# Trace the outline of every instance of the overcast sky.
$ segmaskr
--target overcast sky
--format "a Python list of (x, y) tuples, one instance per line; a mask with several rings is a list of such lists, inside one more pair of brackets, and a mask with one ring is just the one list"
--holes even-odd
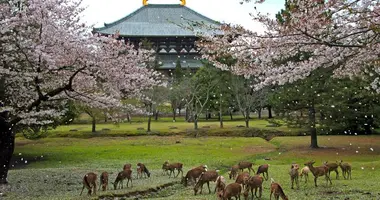
[[(242, 0), (186, 0), (186, 6), (212, 19), (217, 21), (243, 25), (245, 27), (252, 30), (259, 31), (263, 28), (253, 22), (248, 14), (253, 11), (255, 5), (262, 13), (270, 13), (272, 16), (284, 7), (285, 0), (266, 0), (265, 3), (258, 5), (251, 3), (244, 3), (243, 5), (239, 3)], [(84, 13), (83, 19), (88, 23), (96, 26), (94, 27), (102, 27), (104, 23), (110, 23), (126, 16), (142, 6), (142, 0), (83, 0), (83, 5), (87, 7)], [(179, 4), (180, 0), (149, 0), (148, 3), (155, 4)]]

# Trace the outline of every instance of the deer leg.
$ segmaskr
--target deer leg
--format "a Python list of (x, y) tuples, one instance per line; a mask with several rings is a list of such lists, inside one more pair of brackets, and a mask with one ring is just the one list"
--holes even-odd
[(272, 196), (273, 192), (271, 188), (270, 196), (270, 200), (272, 199)]
[(176, 176), (174, 177), (178, 177), (178, 176), (180, 172), (180, 169), (177, 169), (177, 173), (178, 172)]
[(259, 189), (259, 198), (263, 197), (262, 196), (262, 186), (260, 186)]
[(337, 169), (335, 169), (336, 175), (336, 179), (339, 179), (339, 173)]
[(133, 187), (132, 181), (132, 177), (130, 180), (131, 184), (131, 187)]
[(317, 187), (317, 177), (314, 177), (315, 187)]
[(97, 187), (96, 182), (95, 180), (93, 188), (94, 192), (95, 196), (96, 194), (96, 189)]
[(83, 184), (82, 190), (80, 194), (81, 197), (83, 191), (85, 187)]
[(209, 190), (209, 194), (211, 194), (210, 186), (209, 185), (209, 181), (206, 182)]
[(200, 194), (202, 194), (203, 188), (203, 184), (205, 183), (201, 182), (200, 187), (201, 187)]

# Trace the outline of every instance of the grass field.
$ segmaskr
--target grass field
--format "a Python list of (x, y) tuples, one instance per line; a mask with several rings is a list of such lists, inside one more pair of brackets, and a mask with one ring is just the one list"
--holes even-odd
[[(97, 133), (91, 133), (91, 124), (76, 124), (60, 126), (55, 129), (49, 130), (46, 136), (49, 137), (65, 137), (86, 138), (103, 136), (104, 137), (130, 136), (137, 135), (147, 135), (151, 134), (160, 135), (170, 135), (185, 134), (194, 131), (194, 124), (187, 122), (181, 117), (176, 122), (172, 122), (172, 118), (161, 118), (157, 121), (152, 120), (151, 129), (152, 133), (147, 133), (147, 123), (144, 118), (135, 118), (132, 123), (101, 123), (96, 125)], [(223, 129), (219, 128), (219, 122), (217, 119), (205, 120), (201, 120), (198, 124), (199, 128), (205, 130), (211, 134), (214, 132), (217, 133), (233, 131), (240, 131), (243, 129), (236, 126), (245, 126), (245, 122), (236, 116), (235, 120), (225, 120)], [(289, 128), (285, 125), (278, 127), (271, 127), (267, 125), (271, 124), (265, 119), (252, 119), (250, 122), (250, 128), (257, 130), (272, 131), (276, 131), (295, 135), (302, 131), (302, 129), (293, 128)]]
[[(319, 143), (322, 148), (317, 150), (310, 150), (308, 146), (310, 137), (277, 137), (268, 142), (262, 138), (222, 137), (208, 137), (194, 138), (179, 136), (144, 136), (142, 137), (97, 137), (88, 139), (68, 138), (47, 138), (39, 140), (29, 140), (18, 138), (15, 153), (18, 162), (29, 163), (23, 168), (10, 171), (9, 179), (11, 184), (5, 188), (0, 188), (3, 194), (0, 198), (7, 199), (86, 199), (85, 195), (80, 197), (79, 194), (82, 187), (81, 179), (86, 172), (94, 171), (99, 174), (105, 170), (110, 172), (110, 183), (114, 180), (117, 172), (121, 170), (124, 164), (142, 162), (152, 171), (152, 178), (133, 181), (133, 187), (121, 190), (110, 190), (106, 192), (97, 192), (101, 195), (124, 194), (132, 191), (143, 190), (168, 183), (181, 181), (179, 177), (174, 179), (161, 174), (161, 166), (165, 160), (184, 163), (184, 174), (189, 169), (200, 164), (207, 164), (210, 169), (220, 169), (223, 176), (227, 177), (228, 167), (242, 160), (247, 160), (255, 162), (255, 171), (259, 164), (270, 163), (269, 176), (280, 183), (290, 199), (380, 199), (380, 190), (377, 183), (380, 176), (380, 136), (319, 136)], [(332, 173), (333, 186), (327, 186), (322, 177), (318, 179), (319, 188), (315, 188), (312, 182), (312, 174), (307, 184), (301, 182), (299, 190), (291, 190), (288, 172), (291, 163), (295, 162), (300, 164), (313, 159), (319, 165), (326, 160), (331, 162), (342, 159), (353, 164), (352, 180), (335, 179), (335, 173)], [(175, 184), (172, 186), (157, 192), (146, 194), (141, 193), (139, 197), (145, 199), (216, 199), (215, 194), (209, 194), (205, 185), (204, 189), (205, 194), (194, 196), (192, 187), (185, 187), (179, 184)], [(264, 186), (263, 199), (269, 199), (269, 181), (265, 181)], [(214, 190), (214, 182), (209, 185)], [(229, 184), (233, 180), (227, 180)]]

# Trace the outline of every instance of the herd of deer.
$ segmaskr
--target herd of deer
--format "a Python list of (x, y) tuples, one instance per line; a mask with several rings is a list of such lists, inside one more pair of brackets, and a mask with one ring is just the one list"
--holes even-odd
[[(251, 190), (251, 197), (253, 200), (253, 190), (255, 190), (255, 197), (262, 197), (262, 185), (264, 180), (268, 180), (268, 174), (269, 164), (260, 165), (256, 173), (252, 167), (253, 163), (245, 161), (240, 162), (230, 168), (228, 173), (230, 179), (236, 179), (234, 183), (226, 185), (226, 179), (218, 174), (219, 170), (207, 170), (207, 165), (202, 165), (190, 169), (183, 177), (182, 163), (170, 163), (166, 160), (162, 166), (163, 174), (176, 177), (181, 173), (182, 177), (181, 183), (188, 187), (190, 181), (194, 186), (194, 195), (197, 195), (198, 191), (202, 194), (203, 185), (206, 183), (210, 194), (211, 192), (209, 182), (216, 182), (214, 191), (217, 195), (217, 199), (225, 200), (233, 198), (240, 199), (242, 191), (245, 199), (247, 199)], [(291, 180), (291, 188), (294, 189), (294, 182), (299, 189), (299, 178), (305, 177), (305, 184), (308, 180), (308, 174), (311, 172), (314, 176), (314, 183), (317, 188), (317, 178), (321, 176), (325, 176), (326, 182), (332, 184), (330, 177), (332, 171), (336, 171), (336, 180), (339, 176), (338, 167), (341, 168), (344, 179), (351, 179), (351, 165), (342, 161), (332, 163), (324, 162), (322, 166), (314, 167), (314, 161), (307, 162), (299, 173), (300, 165), (292, 163), (289, 173)], [(119, 172), (113, 184), (115, 191), (118, 186), (123, 189), (123, 181), (127, 178), (127, 188), (130, 181), (132, 186), (132, 164), (124, 164), (123, 171)], [(86, 186), (88, 190), (88, 195), (96, 194), (97, 183), (97, 174), (90, 172), (85, 175), (83, 179), (83, 187), (80, 196)], [(284, 200), (288, 199), (280, 185), (271, 178), (270, 199), (273, 197), (277, 200), (281, 197)], [(150, 172), (143, 163), (137, 163), (137, 178), (150, 177)], [(108, 172), (103, 172), (100, 177), (100, 183), (99, 187), (104, 191), (108, 189)], [(255, 174), (251, 177), (251, 171)], [(257, 196), (257, 190), (259, 190), (259, 196)], [(248, 168), (248, 172), (243, 170)], [(177, 175), (174, 174), (177, 169)]]

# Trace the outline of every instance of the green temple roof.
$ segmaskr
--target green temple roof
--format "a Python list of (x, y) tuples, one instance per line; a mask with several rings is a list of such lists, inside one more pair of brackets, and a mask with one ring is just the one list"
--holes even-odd
[[(108, 24), (104, 23), (104, 27), (94, 28), (93, 32), (103, 34), (113, 34), (117, 32), (122, 36), (145, 37), (151, 36), (149, 37), (190, 36), (195, 36), (199, 32), (211, 34), (219, 34), (218, 32), (199, 27), (199, 23), (216, 28), (220, 28), (221, 24), (185, 6), (173, 4), (149, 4), (140, 8), (123, 18)], [(196, 31), (190, 30), (183, 27), (190, 27)]]

